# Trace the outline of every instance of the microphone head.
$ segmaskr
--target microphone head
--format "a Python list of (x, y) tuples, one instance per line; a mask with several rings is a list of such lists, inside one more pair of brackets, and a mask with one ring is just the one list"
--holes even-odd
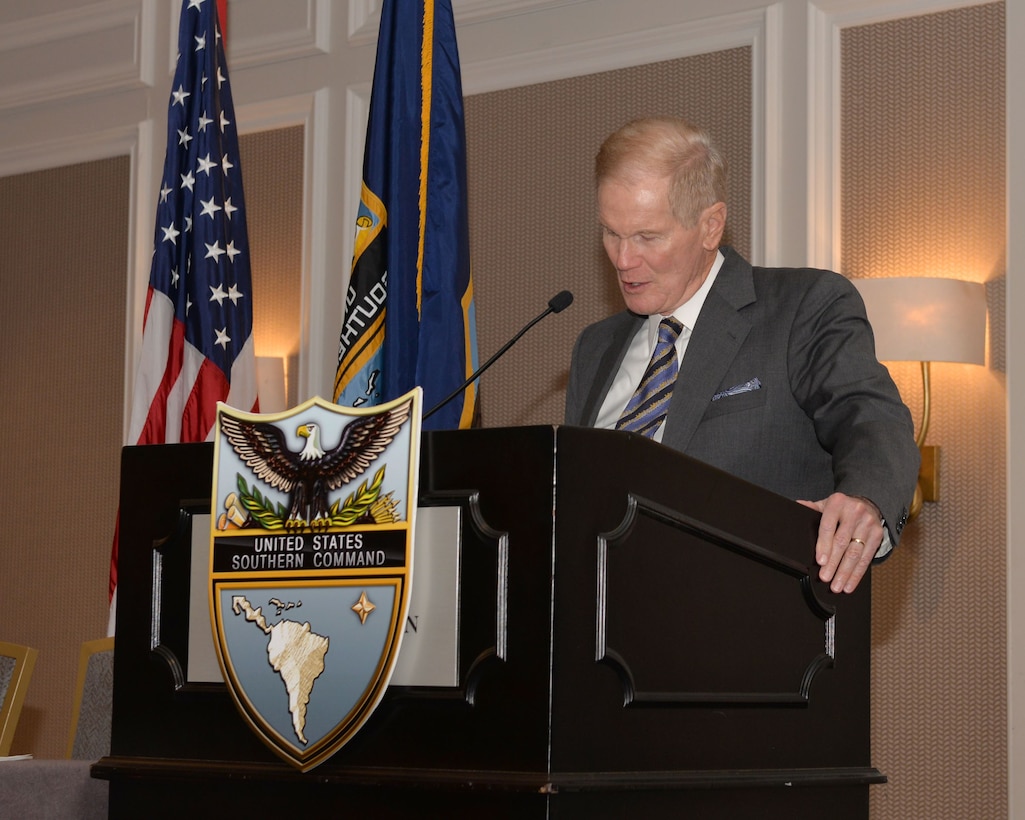
[(567, 290), (563, 290), (549, 300), (548, 305), (552, 312), (558, 313), (570, 306), (573, 301), (573, 294)]

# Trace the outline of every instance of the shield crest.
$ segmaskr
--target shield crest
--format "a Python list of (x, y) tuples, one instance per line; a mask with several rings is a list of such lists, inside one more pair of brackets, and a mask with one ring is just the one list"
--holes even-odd
[(305, 772), (330, 757), (361, 728), (382, 698), (396, 660), (408, 610), (413, 568), (413, 539), (418, 486), (421, 392), (418, 388), (394, 401), (365, 409), (344, 408), (315, 397), (287, 412), (266, 415), (246, 413), (219, 403), (215, 436), (209, 588), (214, 643), (226, 686), (246, 722), (273, 751)]

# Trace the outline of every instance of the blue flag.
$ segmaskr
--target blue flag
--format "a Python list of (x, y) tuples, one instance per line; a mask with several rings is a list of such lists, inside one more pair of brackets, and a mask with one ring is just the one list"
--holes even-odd
[[(363, 184), (357, 221), (352, 273), (347, 294), (333, 399), (341, 405), (358, 406), (393, 400), (418, 385), (424, 389), (423, 407), (430, 409), (457, 390), (476, 368), (476, 333), (469, 251), (465, 135), (459, 62), (450, 0), (386, 0), (383, 4), (364, 160)], [(425, 429), (449, 429), (471, 426), (476, 408), (476, 387), (465, 389), (424, 423)]]

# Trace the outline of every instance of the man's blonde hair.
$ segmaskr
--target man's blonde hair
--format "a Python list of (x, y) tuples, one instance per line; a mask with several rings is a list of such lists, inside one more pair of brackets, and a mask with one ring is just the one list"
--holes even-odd
[(717, 202), (726, 202), (727, 186), (727, 169), (725, 161), (704, 130), (679, 118), (656, 117), (635, 120), (626, 124), (607, 138), (600, 148), (595, 161), (595, 181), (597, 185), (610, 178), (629, 178), (641, 174), (653, 174), (670, 178), (669, 197), (671, 209), (678, 220), (687, 227), (693, 227), (704, 210)]

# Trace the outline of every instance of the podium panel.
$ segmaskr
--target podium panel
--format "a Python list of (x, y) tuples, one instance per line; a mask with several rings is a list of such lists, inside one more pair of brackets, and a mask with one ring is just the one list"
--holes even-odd
[(869, 785), (886, 780), (869, 762), (870, 592), (868, 577), (853, 596), (834, 596), (816, 578), (813, 550), (818, 514), (635, 435), (579, 428), (523, 427), (423, 434), (420, 505), (460, 508), (456, 686), (392, 686), (364, 728), (334, 756), (305, 775), (274, 756), (239, 717), (222, 683), (189, 683), (187, 664), (190, 627), (188, 614), (192, 517), (209, 511), (212, 444), (130, 447), (123, 452), (118, 617), (111, 755), (94, 764), (93, 776), (110, 780), (111, 817), (179, 817), (186, 813), (347, 810), (374, 817), (812, 817), (867, 818)]

